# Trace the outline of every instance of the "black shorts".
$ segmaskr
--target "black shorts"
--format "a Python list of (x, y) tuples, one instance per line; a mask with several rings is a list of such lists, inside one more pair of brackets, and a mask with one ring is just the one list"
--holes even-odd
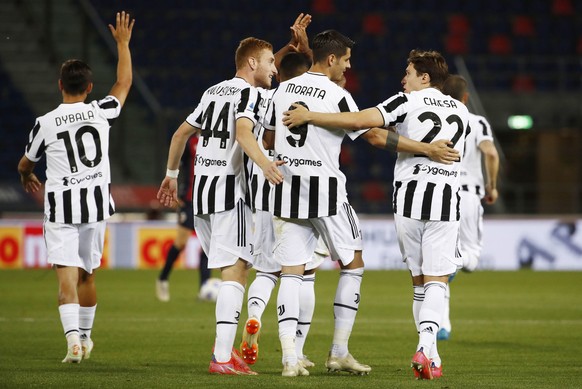
[(194, 229), (193, 205), (191, 201), (185, 201), (178, 211), (178, 224), (193, 231)]

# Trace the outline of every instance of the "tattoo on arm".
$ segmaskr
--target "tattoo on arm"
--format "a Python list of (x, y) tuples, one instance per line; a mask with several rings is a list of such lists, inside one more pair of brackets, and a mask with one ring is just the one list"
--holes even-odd
[(391, 151), (392, 151), (396, 152), (399, 141), (400, 136), (394, 132), (390, 131), (388, 131), (385, 148)]

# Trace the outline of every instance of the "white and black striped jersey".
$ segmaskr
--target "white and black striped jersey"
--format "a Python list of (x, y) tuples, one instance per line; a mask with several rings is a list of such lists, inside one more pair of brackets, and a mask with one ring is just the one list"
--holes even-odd
[(461, 166), (461, 176), (460, 181), (461, 189), (475, 194), (482, 198), (486, 195), (482, 166), (482, 153), (479, 147), (480, 143), (487, 140), (493, 142), (494, 140), (491, 127), (487, 120), (482, 116), (469, 113), (469, 120), (471, 131), (466, 139), (464, 156)]
[(308, 72), (280, 84), (274, 94), (267, 111), (267, 120), (265, 125), (268, 130), (275, 130), (275, 156), (287, 163), (279, 167), (285, 177), (282, 184), (275, 186), (272, 196), (273, 202), (273, 214), (280, 217), (304, 219), (335, 215), (340, 204), (347, 203), (346, 178), (339, 168), (339, 157), (342, 141), (346, 133), (353, 140), (366, 130), (356, 132), (335, 128), (324, 128), (308, 124), (289, 129), (282, 123), (282, 114), (294, 103), (298, 103), (313, 111), (334, 113), (359, 110), (349, 93), (334, 83), (324, 74)]
[[(250, 203), (253, 210), (257, 209), (265, 211), (272, 211), (270, 204), (270, 194), (273, 187), (265, 178), (261, 169), (257, 166), (253, 166), (252, 174), (249, 186), (249, 193), (251, 198)], [(274, 150), (266, 150), (264, 149), (262, 140), (265, 129), (264, 128), (264, 121), (267, 107), (272, 97), (274, 90), (269, 90), (261, 88), (258, 88), (261, 98), (259, 113), (260, 118), (255, 127), (255, 133), (259, 147), (264, 154), (272, 161), (274, 157)]]
[(224, 211), (234, 208), (239, 199), (247, 200), (247, 182), (250, 177), (252, 166), (252, 162), (244, 152), (236, 140), (236, 120), (244, 118), (250, 119), (255, 126), (259, 119), (260, 92), (239, 76), (214, 85), (205, 91), (199, 104), (186, 120), (190, 125), (201, 130), (195, 161), (195, 175), (193, 191), (193, 207), (195, 215), (209, 214)]
[(44, 202), (45, 216), (48, 221), (69, 224), (89, 223), (104, 220), (114, 214), (114, 203), (110, 193), (109, 134), (111, 126), (120, 113), (121, 103), (113, 96), (107, 96), (102, 100), (89, 103), (80, 102), (60, 105), (54, 110), (36, 119), (36, 123), (29, 136), (29, 141), (25, 150), (25, 156), (35, 163), (45, 154), (47, 164)]
[[(447, 165), (435, 162), (424, 156), (399, 152), (395, 167), (394, 180), (393, 209), (395, 214), (419, 220), (446, 221), (459, 220), (458, 196), (460, 169), (460, 162)], [(459, 151), (462, 160), (466, 134), (469, 130), (467, 109), (463, 103), (443, 94), (435, 88), (428, 88), (410, 93), (398, 93), (377, 106), (384, 118), (385, 126), (396, 126), (398, 133), (413, 140), (429, 143), (441, 139), (450, 139), (455, 149)]]

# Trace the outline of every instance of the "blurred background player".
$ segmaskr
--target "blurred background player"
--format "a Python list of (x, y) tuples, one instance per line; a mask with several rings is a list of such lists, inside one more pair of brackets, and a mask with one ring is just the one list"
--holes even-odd
[(284, 162), (269, 160), (259, 148), (253, 130), (257, 124), (261, 97), (257, 87), (270, 88), (272, 79), (276, 75), (275, 60), (271, 43), (250, 36), (240, 42), (235, 55), (236, 73), (233, 78), (223, 81), (207, 89), (202, 96), (199, 104), (174, 133), (169, 150), (166, 176), (161, 183), (158, 198), (163, 205), (168, 206), (177, 201), (177, 179), (179, 172), (178, 166), (188, 138), (196, 132), (200, 132), (200, 140), (197, 148), (196, 171), (193, 189), (194, 226), (202, 247), (208, 256), (209, 268), (220, 268), (222, 281), (216, 303), (216, 335), (209, 373), (222, 375), (255, 374), (233, 349), (247, 281), (248, 269), (252, 264), (252, 215), (250, 204), (245, 202), (249, 177), (253, 161), (261, 168), (265, 177), (273, 184), (280, 183), (283, 178), (278, 166)]
[(73, 59), (65, 61), (61, 67), (58, 85), (64, 101), (56, 109), (38, 118), (29, 138), (24, 155), (17, 168), (26, 192), (35, 192), (41, 189), (41, 183), (33, 172), (35, 165), (44, 153), (47, 164), (45, 190), (45, 220), (43, 228), (49, 263), (56, 269), (59, 286), (58, 302), (61, 321), (67, 341), (67, 353), (62, 363), (78, 363), (90, 357), (93, 347), (91, 336), (97, 302), (94, 270), (100, 266), (105, 238), (106, 221), (114, 212), (114, 203), (110, 193), (109, 138), (110, 127), (119, 115), (132, 84), (132, 64), (129, 46), (134, 22), (127, 13), (116, 13), (116, 26), (108, 26), (117, 44), (118, 60), (116, 81), (109, 93), (104, 99), (86, 104), (85, 101), (93, 87), (91, 68), (84, 62)]
[[(459, 239), (461, 255), (463, 262), (463, 270), (470, 272), (474, 271), (477, 267), (482, 248), (483, 212), (482, 200), (491, 205), (495, 203), (498, 197), (497, 184), (497, 178), (499, 167), (499, 155), (495, 145), (491, 127), (487, 120), (482, 116), (469, 113), (469, 122), (471, 130), (466, 139), (465, 146), (465, 152), (461, 166), (460, 185), (460, 210), (461, 214)], [(443, 88), (443, 93), (452, 97), (462, 102), (466, 105), (469, 99), (468, 85), (465, 79), (458, 75), (450, 75), (445, 82)], [(448, 340), (452, 328), (450, 318), (450, 284), (451, 278), (447, 287), (445, 306), (442, 325), (437, 335), (438, 340)], [(486, 177), (483, 176), (483, 165), (485, 169)]]
[[(185, 149), (180, 162), (180, 169), (183, 173), (181, 176), (181, 181), (178, 186), (179, 192), (179, 199), (177, 204), (178, 223), (175, 240), (173, 242), (172, 247), (168, 250), (163, 269), (162, 269), (156, 282), (156, 295), (158, 299), (163, 302), (167, 302), (170, 300), (169, 277), (173, 267), (180, 254), (184, 249), (194, 229), (194, 218), (192, 202), (192, 192), (194, 177), (194, 171), (196, 152), (199, 137), (197, 133), (188, 139)], [(208, 268), (208, 258), (203, 250), (200, 250), (199, 273), (199, 289), (210, 278), (211, 272)]]

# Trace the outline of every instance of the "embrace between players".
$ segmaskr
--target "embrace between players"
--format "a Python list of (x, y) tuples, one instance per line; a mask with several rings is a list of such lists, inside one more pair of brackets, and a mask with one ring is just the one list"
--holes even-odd
[[(412, 361), (413, 373), (420, 379), (439, 378), (443, 368), (435, 343), (442, 317), (448, 278), (462, 263), (455, 250), (459, 228), (459, 172), (465, 138), (469, 131), (469, 113), (463, 104), (440, 92), (449, 72), (445, 61), (438, 52), (413, 50), (408, 56), (402, 91), (373, 107), (360, 112), (351, 95), (343, 88), (354, 42), (334, 29), (316, 34), (309, 45), (306, 32), (311, 16), (300, 14), (291, 28), (291, 42), (274, 55), (271, 43), (252, 37), (241, 40), (235, 54), (236, 76), (206, 89), (198, 105), (174, 133), (169, 149), (167, 172), (158, 192), (160, 202), (169, 207), (177, 201), (178, 166), (188, 138), (199, 132), (198, 157), (217, 162), (197, 165), (191, 192), (195, 228), (210, 268), (220, 269), (222, 282), (216, 303), (216, 335), (209, 370), (212, 374), (257, 375), (249, 366), (257, 362), (261, 317), (278, 279), (277, 311), (282, 354), (282, 376), (305, 376), (314, 364), (302, 352), (313, 313), (315, 269), (327, 255), (341, 268), (334, 303), (334, 335), (325, 367), (329, 370), (368, 375), (372, 368), (355, 360), (347, 348), (361, 299), (360, 287), (364, 272), (361, 231), (357, 215), (347, 200), (346, 178), (338, 167), (342, 138), (365, 138), (372, 146), (399, 152), (395, 170), (393, 205), (397, 234), (403, 257), (411, 273), (414, 290), (413, 309), (419, 340)], [(107, 98), (90, 104), (83, 103), (92, 88), (90, 70), (76, 63), (63, 65), (61, 80), (75, 79), (77, 71), (84, 76), (83, 84), (72, 87), (62, 80), (63, 112), (78, 109), (93, 109), (95, 124), (79, 123), (66, 129), (52, 128), (49, 121), (39, 117), (19, 166), (22, 182), (27, 191), (39, 191), (40, 183), (32, 171), (43, 151), (47, 158), (47, 181), (45, 195), (46, 232), (50, 263), (56, 267), (59, 280), (59, 309), (68, 347), (64, 362), (79, 362), (90, 355), (93, 345), (90, 336), (96, 305), (94, 273), (102, 253), (105, 221), (115, 210), (109, 191), (110, 178), (106, 137), (123, 104), (131, 84), (131, 59), (128, 46), (134, 23), (126, 13), (118, 14), (116, 27), (109, 26), (119, 46), (118, 79)], [(249, 270), (254, 265), (258, 275), (249, 289), (248, 310), (240, 351), (234, 347)], [(52, 176), (100, 173), (102, 178), (72, 192)], [(67, 140), (86, 132), (99, 142), (88, 142), (77, 152), (100, 156), (90, 163), (68, 146)], [(48, 175), (63, 159), (67, 155), (69, 171)], [(271, 90), (271, 81), (279, 74), (279, 88)], [(321, 91), (316, 94), (300, 92), (314, 87)], [(293, 160), (309, 161), (303, 164), (284, 163)], [(448, 104), (426, 104), (437, 100)]]

